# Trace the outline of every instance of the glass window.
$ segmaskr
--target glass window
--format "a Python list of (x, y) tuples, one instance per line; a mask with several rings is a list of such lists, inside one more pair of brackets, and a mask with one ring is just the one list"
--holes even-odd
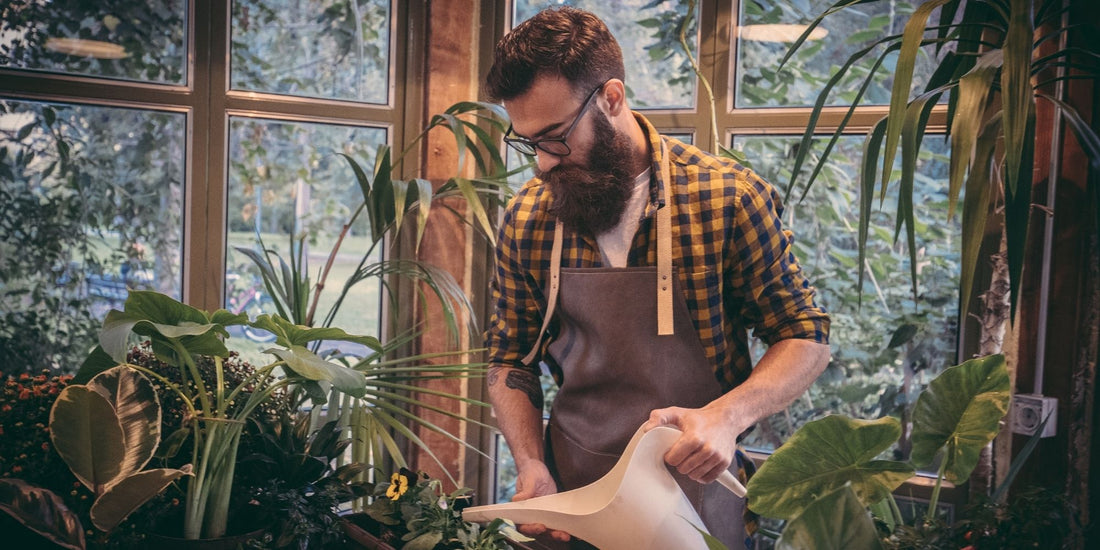
[(391, 86), (389, 64), (391, 13), (389, 0), (355, 0), (351, 1), (321, 0), (292, 1), (284, 0), (239, 0), (232, 3), (232, 54), (231, 85), (234, 89), (300, 96), (351, 100), (387, 105)]
[[(686, 11), (686, 3), (674, 2), (653, 2), (649, 0), (622, 0), (614, 2), (587, 0), (548, 2), (544, 0), (515, 0), (513, 7), (513, 26), (531, 17), (548, 6), (569, 5), (593, 12), (605, 22), (623, 50), (627, 86), (632, 108), (646, 109), (677, 108), (692, 108), (695, 103), (695, 81), (687, 56), (683, 54), (676, 35), (666, 30), (672, 22), (682, 19)], [(698, 33), (693, 25), (686, 35), (694, 55), (698, 50)]]
[(5, 364), (5, 373), (51, 368), (74, 372), (96, 342), (99, 325), (108, 310), (121, 307), (128, 289), (150, 289), (180, 298), (185, 133), (187, 125), (184, 114), (144, 110), (0, 99), (0, 356)]
[[(311, 283), (315, 284), (344, 225), (362, 202), (362, 193), (348, 161), (338, 153), (350, 155), (370, 174), (378, 146), (387, 143), (387, 129), (312, 123), (298, 123), (238, 117), (229, 120), (230, 138), (226, 281), (226, 308), (235, 312), (246, 311), (253, 319), (258, 312), (275, 313), (257, 268), (237, 247), (259, 250), (258, 234), (266, 248), (277, 251), (289, 264), (291, 236), (307, 234), (304, 253)], [(341, 290), (341, 286), (360, 265), (360, 260), (370, 254), (367, 264), (376, 262), (381, 256), (380, 246), (373, 249), (367, 216), (361, 213), (344, 238), (330, 272), (314, 318), (319, 327)], [(354, 334), (378, 335), (381, 289), (377, 278), (370, 278), (351, 288), (332, 324)], [(250, 339), (262, 344), (267, 335), (244, 334)]]
[[(760, 424), (746, 439), (748, 446), (771, 451), (805, 422), (833, 412), (869, 419), (892, 415), (905, 419), (920, 390), (943, 369), (957, 363), (959, 253), (957, 240), (951, 237), (959, 232), (960, 216), (947, 221), (947, 145), (941, 136), (927, 135), (918, 162), (914, 196), (919, 285), (917, 302), (911, 290), (908, 250), (904, 235), (893, 245), (897, 182), (881, 204), (876, 196), (864, 270), (861, 306), (858, 291), (859, 273), (857, 239), (859, 214), (858, 167), (864, 136), (843, 136), (832, 153), (831, 162), (802, 201), (801, 189), (796, 190), (786, 202), (784, 221), (795, 234), (795, 253), (832, 319), (830, 342), (833, 357), (826, 371), (805, 396), (795, 402), (785, 411)], [(735, 136), (733, 147), (744, 150), (756, 170), (779, 187), (789, 180), (793, 152), (801, 136)], [(912, 331), (911, 338), (894, 347), (889, 347), (894, 333)], [(813, 141), (813, 151), (820, 151), (826, 143), (824, 138)], [(899, 452), (908, 457), (908, 443), (903, 441)], [(763, 353), (763, 346), (756, 343), (757, 353)]]
[[(790, 106), (811, 106), (832, 75), (854, 53), (889, 35), (900, 34), (914, 6), (904, 2), (875, 2), (849, 6), (839, 15), (826, 18), (781, 70), (777, 71), (779, 61), (812, 20), (832, 6), (834, 0), (810, 0), (802, 2), (767, 0), (744, 0), (740, 5), (736, 53), (736, 108)], [(835, 87), (829, 105), (850, 105), (874, 61), (863, 61), (849, 71)], [(895, 53), (889, 55), (877, 72), (863, 99), (866, 104), (889, 104)], [(934, 66), (922, 48), (915, 71), (915, 81), (924, 82)]]
[(168, 84), (185, 84), (187, 80), (187, 43), (186, 36), (188, 4), (185, 0), (118, 0), (110, 2), (91, 2), (76, 0), (11, 0), (0, 4), (0, 66), (7, 67)]

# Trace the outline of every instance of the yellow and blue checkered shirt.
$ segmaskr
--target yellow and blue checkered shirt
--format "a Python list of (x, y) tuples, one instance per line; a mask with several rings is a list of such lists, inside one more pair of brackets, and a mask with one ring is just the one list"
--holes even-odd
[[(661, 206), (662, 186), (671, 184), (672, 258), (692, 320), (718, 381), (726, 392), (746, 379), (752, 369), (747, 330), (768, 344), (790, 337), (828, 343), (829, 316), (814, 300), (815, 290), (809, 285), (792, 251), (792, 233), (783, 228), (781, 199), (773, 187), (747, 168), (671, 138), (660, 136), (647, 119), (634, 113), (650, 140), (654, 172), (646, 212), (628, 255), (627, 266), (651, 266), (656, 264), (656, 209)], [(547, 210), (552, 201), (550, 190), (536, 177), (523, 186), (506, 208), (497, 243), (495, 275), (491, 290), (494, 309), (486, 335), (490, 365), (526, 368), (520, 361), (536, 342), (546, 309), (551, 250), (556, 219)], [(602, 267), (602, 258), (595, 238), (565, 231), (561, 265), (574, 268)], [(661, 140), (667, 141), (672, 182), (660, 181)], [(561, 383), (561, 373), (553, 372), (556, 379)]]

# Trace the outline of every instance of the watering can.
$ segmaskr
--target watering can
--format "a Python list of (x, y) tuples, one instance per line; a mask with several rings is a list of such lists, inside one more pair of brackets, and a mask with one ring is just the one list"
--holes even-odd
[[(474, 522), (488, 522), (496, 518), (504, 518), (519, 524), (540, 523), (551, 529), (565, 531), (603, 550), (627, 550), (706, 549), (703, 522), (667, 468), (663, 457), (682, 432), (673, 427), (661, 426), (644, 433), (640, 427), (633, 436), (617, 463), (605, 476), (586, 486), (568, 491), (521, 501), (467, 508), (463, 512), (464, 520)], [(744, 486), (728, 471), (724, 471), (717, 481), (736, 495), (743, 497), (747, 494)]]

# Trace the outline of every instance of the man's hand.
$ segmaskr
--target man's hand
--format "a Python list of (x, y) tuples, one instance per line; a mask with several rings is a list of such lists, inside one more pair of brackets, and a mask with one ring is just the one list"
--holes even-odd
[(735, 455), (736, 447), (736, 439), (741, 430), (736, 429), (721, 406), (712, 403), (705, 407), (697, 409), (671, 407), (652, 411), (649, 419), (643, 426), (645, 431), (664, 425), (672, 426), (681, 430), (682, 434), (665, 455), (665, 461), (683, 474), (700, 483), (708, 483), (716, 480), (721, 473), (729, 467)]
[[(537, 460), (530, 460), (521, 465), (517, 463), (516, 493), (511, 500), (518, 501), (553, 494), (557, 492), (556, 484), (544, 463)], [(555, 540), (563, 542), (567, 542), (571, 539), (571, 535), (564, 531), (552, 530), (541, 524), (524, 524), (517, 525), (517, 529), (525, 535), (533, 537), (545, 534)]]

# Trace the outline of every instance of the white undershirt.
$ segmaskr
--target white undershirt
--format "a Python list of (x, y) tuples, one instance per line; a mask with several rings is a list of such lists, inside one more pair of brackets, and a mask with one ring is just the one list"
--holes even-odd
[(647, 168), (644, 172), (635, 177), (631, 195), (625, 207), (619, 222), (616, 226), (601, 234), (596, 237), (605, 265), (612, 267), (625, 267), (630, 249), (635, 235), (639, 227), (649, 196), (651, 173), (651, 169)]

